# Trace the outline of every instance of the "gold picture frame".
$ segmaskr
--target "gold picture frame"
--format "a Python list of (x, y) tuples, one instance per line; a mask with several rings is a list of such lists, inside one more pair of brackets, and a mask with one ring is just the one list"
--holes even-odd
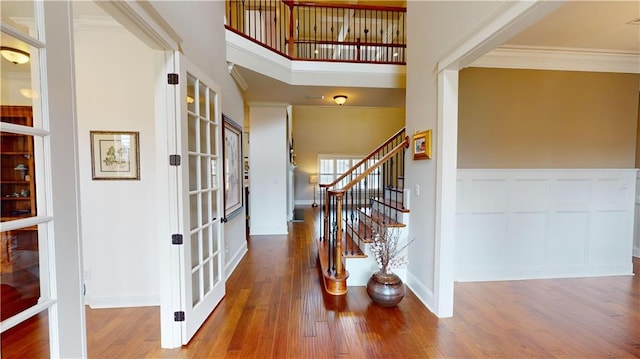
[(139, 145), (139, 132), (105, 131), (90, 131), (92, 178), (94, 180), (140, 180)]
[(431, 159), (431, 144), (432, 130), (428, 130), (424, 131), (418, 132), (413, 135), (413, 160)]

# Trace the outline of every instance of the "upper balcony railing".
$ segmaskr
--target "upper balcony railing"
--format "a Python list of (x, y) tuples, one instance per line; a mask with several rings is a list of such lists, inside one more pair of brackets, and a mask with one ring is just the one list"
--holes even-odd
[(288, 0), (227, 0), (226, 5), (226, 28), (240, 35), (250, 39), (292, 60), (306, 60), (398, 64), (406, 64), (406, 9), (398, 7), (366, 6), (359, 5), (299, 2)]

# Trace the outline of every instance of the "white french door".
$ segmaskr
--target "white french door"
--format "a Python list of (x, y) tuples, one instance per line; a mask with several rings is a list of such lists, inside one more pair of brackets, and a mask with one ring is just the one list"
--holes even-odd
[(216, 83), (196, 68), (182, 54), (176, 53), (176, 60), (180, 69), (179, 76), (178, 123), (176, 127), (176, 142), (182, 164), (177, 167), (178, 201), (178, 221), (183, 237), (182, 251), (180, 259), (181, 302), (182, 313), (176, 313), (177, 320), (183, 320), (182, 330), (182, 343), (186, 345), (225, 294), (224, 270), (223, 229), (222, 222), (223, 196), (221, 172), (222, 166), (220, 90)]

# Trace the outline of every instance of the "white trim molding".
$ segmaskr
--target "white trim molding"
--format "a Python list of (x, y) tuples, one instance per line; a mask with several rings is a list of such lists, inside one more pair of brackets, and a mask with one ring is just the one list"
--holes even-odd
[(160, 297), (159, 293), (147, 293), (149, 294), (125, 295), (111, 295), (97, 296), (93, 295), (85, 297), (85, 302), (91, 309), (106, 308), (120, 308), (137, 307), (160, 306)]
[(471, 67), (526, 69), (597, 72), (629, 73), (640, 74), (640, 54), (636, 53), (614, 52), (604, 52), (600, 50), (569, 48), (556, 48), (513, 46), (502, 46), (491, 51), (469, 65)]
[(248, 253), (248, 248), (246, 240), (238, 249), (233, 255), (229, 260), (228, 258), (225, 268), (225, 281), (229, 279), (229, 278), (233, 273), (239, 264), (242, 258)]
[(392, 88), (406, 88), (406, 69), (405, 65), (379, 64), (347, 63), (306, 61), (292, 61), (268, 49), (229, 30), (226, 30), (226, 37), (227, 61), (286, 83), (291, 85), (322, 86), (338, 86)]
[(632, 254), (634, 230), (636, 169), (462, 169), (458, 171), (457, 192), (456, 251), (456, 281), (512, 280), (523, 279), (628, 275), (633, 275)]
[(244, 78), (237, 69), (237, 67), (234, 63), (228, 62), (227, 63), (229, 73), (236, 83), (242, 90), (242, 91), (246, 91), (249, 87), (247, 83)]

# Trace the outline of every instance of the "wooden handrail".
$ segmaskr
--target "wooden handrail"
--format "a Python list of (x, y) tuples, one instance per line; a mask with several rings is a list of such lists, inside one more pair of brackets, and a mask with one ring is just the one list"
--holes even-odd
[(392, 142), (404, 132), (406, 128), (402, 128), (393, 135), (382, 144), (375, 149), (368, 155), (357, 163), (351, 167), (352, 168), (341, 175), (335, 180), (329, 184), (319, 184), (319, 187), (322, 188), (333, 187), (343, 179), (352, 173), (354, 169), (359, 167)]
[(409, 137), (407, 135), (404, 140), (388, 153), (377, 161), (374, 165), (370, 167), (346, 185), (340, 189), (334, 190), (328, 190), (330, 195), (338, 195), (347, 191), (350, 189), (369, 175), (377, 168), (389, 160), (396, 154), (404, 149), (409, 147), (410, 141)]
[(367, 10), (391, 11), (404, 12), (406, 13), (406, 8), (402, 7), (385, 6), (367, 5), (352, 4), (336, 3), (329, 3), (327, 2), (319, 3), (312, 2), (294, 1), (291, 2), (296, 6), (316, 7), (321, 8), (342, 8), (346, 9)]
[(390, 48), (406, 48), (406, 44), (386, 43), (383, 44), (371, 42), (366, 42), (342, 41), (320, 40), (295, 40), (294, 43), (297, 44), (307, 44), (330, 45), (335, 45), (354, 46), (358, 45), (363, 46), (383, 46)]

